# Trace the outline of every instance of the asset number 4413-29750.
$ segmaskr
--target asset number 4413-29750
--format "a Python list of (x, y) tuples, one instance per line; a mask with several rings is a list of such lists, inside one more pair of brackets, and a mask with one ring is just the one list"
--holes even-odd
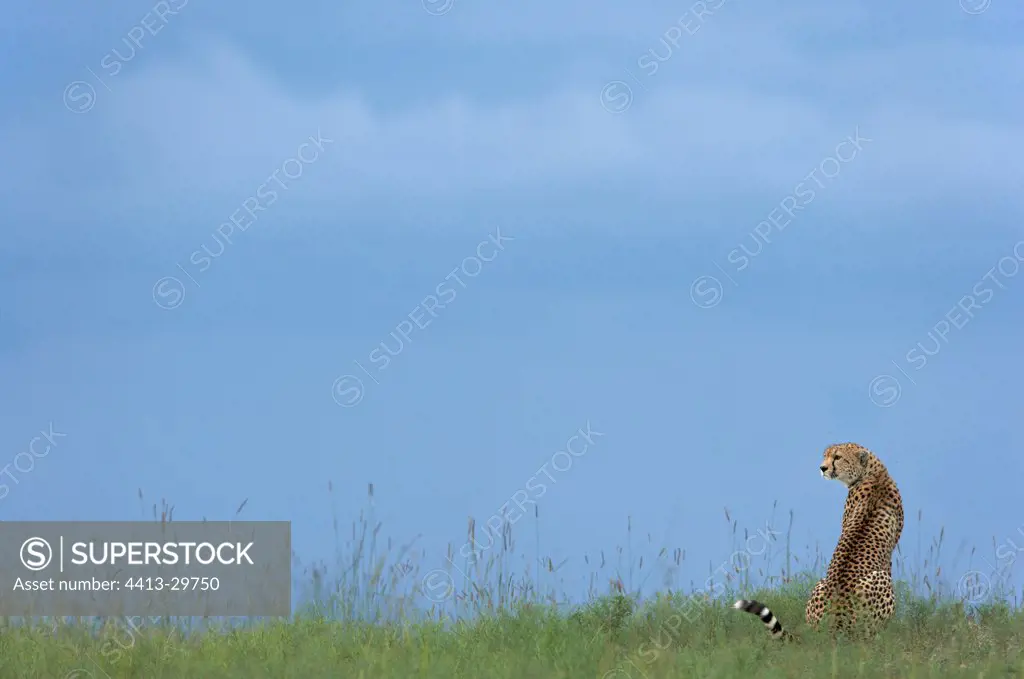
[(129, 590), (156, 591), (215, 591), (219, 589), (220, 583), (217, 577), (175, 577), (170, 578), (156, 577), (146, 577), (128, 578), (125, 583), (125, 588)]

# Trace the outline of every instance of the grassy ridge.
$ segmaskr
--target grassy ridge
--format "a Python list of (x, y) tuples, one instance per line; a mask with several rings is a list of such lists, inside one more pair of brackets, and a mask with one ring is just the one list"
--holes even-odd
[(436, 622), (388, 625), (307, 619), (237, 631), (183, 636), (165, 629), (139, 630), (130, 639), (123, 628), (95, 636), (63, 628), (55, 635), (44, 629), (12, 631), (0, 637), (0, 677), (52, 678), (247, 678), (422, 677), (480, 679), (494, 678), (651, 679), (658, 677), (1003, 677), (1024, 675), (1024, 618), (1004, 610), (991, 610), (976, 623), (967, 620), (958, 606), (919, 603), (870, 642), (833, 642), (802, 625), (803, 598), (799, 592), (776, 590), (760, 593), (801, 636), (804, 643), (785, 646), (771, 641), (758, 620), (715, 603), (697, 609), (666, 598), (631, 613), (632, 599), (621, 595), (598, 600), (571, 616), (547, 606), (524, 605), (512, 613), (499, 612), (467, 624), (444, 625)]
[[(592, 591), (588, 604), (569, 607), (552, 592), (542, 592), (527, 576), (513, 578), (511, 526), (506, 525), (492, 543), (477, 542), (474, 521), (468, 526), (467, 541), (484, 553), (458, 569), (468, 580), (435, 570), (423, 575), (408, 548), (378, 547), (371, 492), (371, 512), (353, 526), (351, 541), (337, 549), (338, 571), (330, 577), (322, 564), (305, 570), (311, 603), (292, 621), (259, 623), (232, 629), (214, 623), (187, 631), (165, 620), (109, 619), (98, 628), (64, 621), (13, 625), (0, 629), (0, 678), (53, 679), (313, 678), (564, 679), (641, 679), (707, 677), (1024, 677), (1024, 614), (1014, 605), (987, 603), (966, 616), (964, 605), (940, 586), (935, 565), (943, 538), (934, 541), (918, 572), (907, 572), (904, 560), (897, 559), (896, 573), (900, 581), (897, 619), (870, 641), (833, 640), (804, 626), (802, 609), (824, 560), (819, 553), (802, 560), (791, 554), (789, 538), (764, 540), (745, 532), (742, 540), (726, 512), (736, 550), (701, 586), (683, 594), (670, 588), (641, 602), (616, 576), (605, 592)], [(773, 642), (758, 619), (728, 607), (739, 594), (763, 599), (803, 643), (788, 646)], [(683, 551), (663, 549), (646, 564), (647, 571), (671, 569), (685, 558)], [(557, 567), (548, 559), (544, 570), (553, 574)], [(771, 570), (781, 551), (781, 569)], [(631, 558), (627, 582), (635, 575)], [(642, 557), (636, 571), (646, 568)]]

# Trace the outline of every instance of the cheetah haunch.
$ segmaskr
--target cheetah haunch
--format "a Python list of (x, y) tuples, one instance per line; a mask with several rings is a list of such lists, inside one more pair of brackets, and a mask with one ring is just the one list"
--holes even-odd
[[(816, 627), (827, 610), (833, 615), (834, 631), (849, 631), (858, 618), (877, 628), (890, 619), (895, 611), (895, 594), (892, 581), (892, 556), (902, 532), (904, 521), (903, 504), (898, 488), (881, 461), (867, 449), (855, 443), (843, 443), (826, 447), (820, 470), (824, 479), (841, 481), (849, 490), (842, 519), (841, 535), (824, 578), (814, 588), (806, 605), (806, 622)], [(733, 607), (758, 616), (775, 639), (792, 637), (765, 604), (751, 600), (738, 600)]]

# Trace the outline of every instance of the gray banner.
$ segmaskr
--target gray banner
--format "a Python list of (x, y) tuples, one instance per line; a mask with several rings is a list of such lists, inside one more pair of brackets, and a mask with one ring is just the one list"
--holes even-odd
[(288, 616), (291, 612), (291, 522), (0, 522), (0, 616)]

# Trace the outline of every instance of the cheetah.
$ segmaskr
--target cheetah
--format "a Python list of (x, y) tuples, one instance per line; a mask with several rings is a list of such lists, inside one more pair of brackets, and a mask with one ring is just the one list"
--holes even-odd
[[(892, 581), (892, 555), (900, 538), (904, 522), (904, 512), (900, 492), (884, 465), (873, 453), (862, 446), (851, 442), (832, 445), (825, 449), (820, 471), (823, 478), (842, 482), (849, 490), (843, 513), (841, 534), (825, 577), (815, 585), (806, 606), (806, 622), (816, 627), (830, 606), (834, 619), (833, 631), (850, 631), (859, 611), (869, 626), (876, 628), (890, 619), (895, 611), (895, 594)], [(758, 616), (775, 639), (794, 639), (766, 605), (756, 601), (739, 599), (732, 607)]]

